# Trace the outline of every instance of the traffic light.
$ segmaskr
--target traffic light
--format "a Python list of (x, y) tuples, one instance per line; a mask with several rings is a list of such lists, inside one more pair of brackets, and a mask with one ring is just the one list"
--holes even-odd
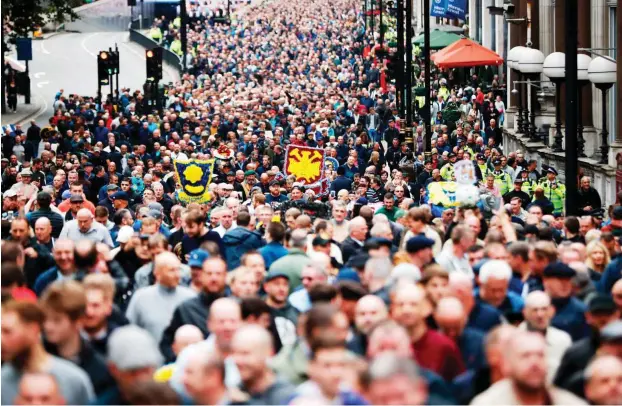
[(386, 62), (386, 72), (389, 79), (396, 79), (397, 77), (398, 72), (399, 68), (399, 59), (398, 61), (399, 56), (397, 52), (390, 54)]
[(107, 70), (109, 74), (117, 74), (120, 72), (119, 69), (119, 52), (117, 51), (112, 51), (114, 52), (109, 52), (109, 63), (108, 68)]
[(98, 78), (100, 86), (105, 86), (109, 85), (109, 69), (111, 58), (110, 52), (106, 51), (100, 51), (98, 55)]
[(146, 61), (147, 81), (156, 82), (160, 81), (162, 78), (162, 71), (163, 49), (160, 47), (159, 47), (146, 51)]

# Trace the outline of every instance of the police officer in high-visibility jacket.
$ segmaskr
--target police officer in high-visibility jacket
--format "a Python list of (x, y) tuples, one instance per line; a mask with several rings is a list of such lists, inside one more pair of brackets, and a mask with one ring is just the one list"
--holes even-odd
[(452, 152), (448, 154), (449, 162), (447, 163), (441, 168), (440, 173), (444, 181), (451, 181), (454, 175), (455, 170), (454, 165), (455, 164), (457, 159), (457, 155)]
[(489, 172), (490, 171), (487, 162), (486, 157), (484, 154), (480, 153), (476, 155), (477, 165), (478, 166), (481, 172), (482, 178), (482, 180), (484, 180)]
[(518, 174), (517, 178), (520, 178), (522, 181), (522, 185), (521, 190), (526, 193), (531, 197), (532, 197), (536, 186), (537, 186), (537, 182), (530, 178), (529, 176), (529, 172), (527, 170), (523, 170)]
[(543, 187), (544, 196), (551, 201), (554, 207), (553, 215), (558, 216), (562, 215), (564, 210), (564, 205), (566, 194), (566, 190), (565, 185), (556, 179), (558, 173), (556, 169), (548, 166), (546, 168), (546, 179), (539, 184)]
[(159, 44), (162, 40), (162, 32), (160, 28), (154, 23), (153, 27), (150, 30), (149, 34), (150, 38)]
[(498, 188), (501, 195), (502, 196), (512, 189), (512, 180), (510, 175), (506, 172), (501, 169), (501, 159), (495, 158), (493, 161), (494, 170), (489, 172), (494, 176), (494, 183)]

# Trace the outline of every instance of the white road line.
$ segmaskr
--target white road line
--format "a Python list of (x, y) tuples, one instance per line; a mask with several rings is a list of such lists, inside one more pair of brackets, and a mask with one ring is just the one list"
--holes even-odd
[(86, 43), (87, 41), (95, 36), (99, 35), (101, 33), (94, 33), (84, 38), (81, 42), (81, 46), (84, 50), (85, 51), (93, 57), (97, 57), (97, 55), (89, 50), (86, 46)]
[(41, 77), (46, 75), (46, 73), (44, 72), (37, 72), (36, 74), (35, 72), (33, 76), (37, 79), (40, 79)]
[(36, 84), (38, 88), (42, 88), (45, 85), (49, 84), (49, 81), (41, 81), (43, 82), (39, 82)]
[(44, 54), (48, 54), (48, 55), (52, 53), (50, 52), (46, 49), (44, 45), (45, 41), (44, 39), (42, 42), (41, 40), (41, 49)]

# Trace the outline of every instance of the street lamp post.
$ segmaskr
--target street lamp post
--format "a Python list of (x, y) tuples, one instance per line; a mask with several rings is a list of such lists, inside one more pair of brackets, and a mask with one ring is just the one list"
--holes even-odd
[(588, 69), (588, 78), (602, 93), (602, 112), (603, 120), (601, 136), (602, 138), (601, 149), (601, 155), (600, 164), (608, 164), (608, 155), (609, 151), (607, 123), (607, 92), (613, 85), (616, 81), (617, 68), (616, 63), (609, 58), (601, 57), (597, 57), (590, 62)]
[(585, 54), (577, 54), (577, 69), (578, 89), (577, 106), (578, 110), (577, 119), (577, 149), (579, 157), (586, 157), (585, 150), (585, 140), (583, 136), (583, 129), (584, 131), (582, 116), (582, 89), (589, 83), (588, 72), (588, 68), (591, 61), (592, 60), (590, 56)]
[(554, 52), (545, 58), (543, 66), (543, 72), (555, 85), (556, 90), (555, 105), (555, 132), (553, 148), (554, 152), (562, 152), (563, 148), (562, 143), (563, 137), (561, 129), (561, 86), (565, 78), (565, 54), (561, 52)]
[[(508, 59), (508, 66), (516, 73), (518, 77), (518, 81), (521, 82), (523, 78), (521, 73), (519, 69), (518, 60), (518, 55), (523, 47), (524, 46), (516, 46), (509, 51), (507, 59)], [(517, 104), (518, 108), (517, 115), (517, 127), (518, 133), (524, 133), (523, 112), (522, 92), (517, 91)]]
[[(538, 79), (536, 78), (542, 73), (544, 61), (545, 59), (543, 54), (540, 50), (526, 47), (518, 52), (518, 62), (520, 70), (527, 78), (526, 89), (527, 87), (527, 98), (533, 102), (533, 97), (530, 97), (532, 94), (530, 86), (531, 82)], [(531, 124), (529, 127), (525, 126), (525, 131), (528, 131), (530, 140), (534, 142), (539, 141), (536, 134), (535, 117), (535, 107), (532, 103), (531, 107), (532, 111), (531, 120)]]

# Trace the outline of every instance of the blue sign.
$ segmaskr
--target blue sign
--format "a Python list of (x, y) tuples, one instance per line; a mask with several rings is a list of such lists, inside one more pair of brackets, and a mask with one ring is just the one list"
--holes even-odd
[(466, 0), (434, 0), (431, 6), (430, 15), (433, 17), (437, 17), (455, 19), (453, 18), (464, 20), (466, 19), (467, 5)]
[(32, 40), (29, 38), (17, 38), (16, 42), (17, 60), (27, 61), (32, 60)]

